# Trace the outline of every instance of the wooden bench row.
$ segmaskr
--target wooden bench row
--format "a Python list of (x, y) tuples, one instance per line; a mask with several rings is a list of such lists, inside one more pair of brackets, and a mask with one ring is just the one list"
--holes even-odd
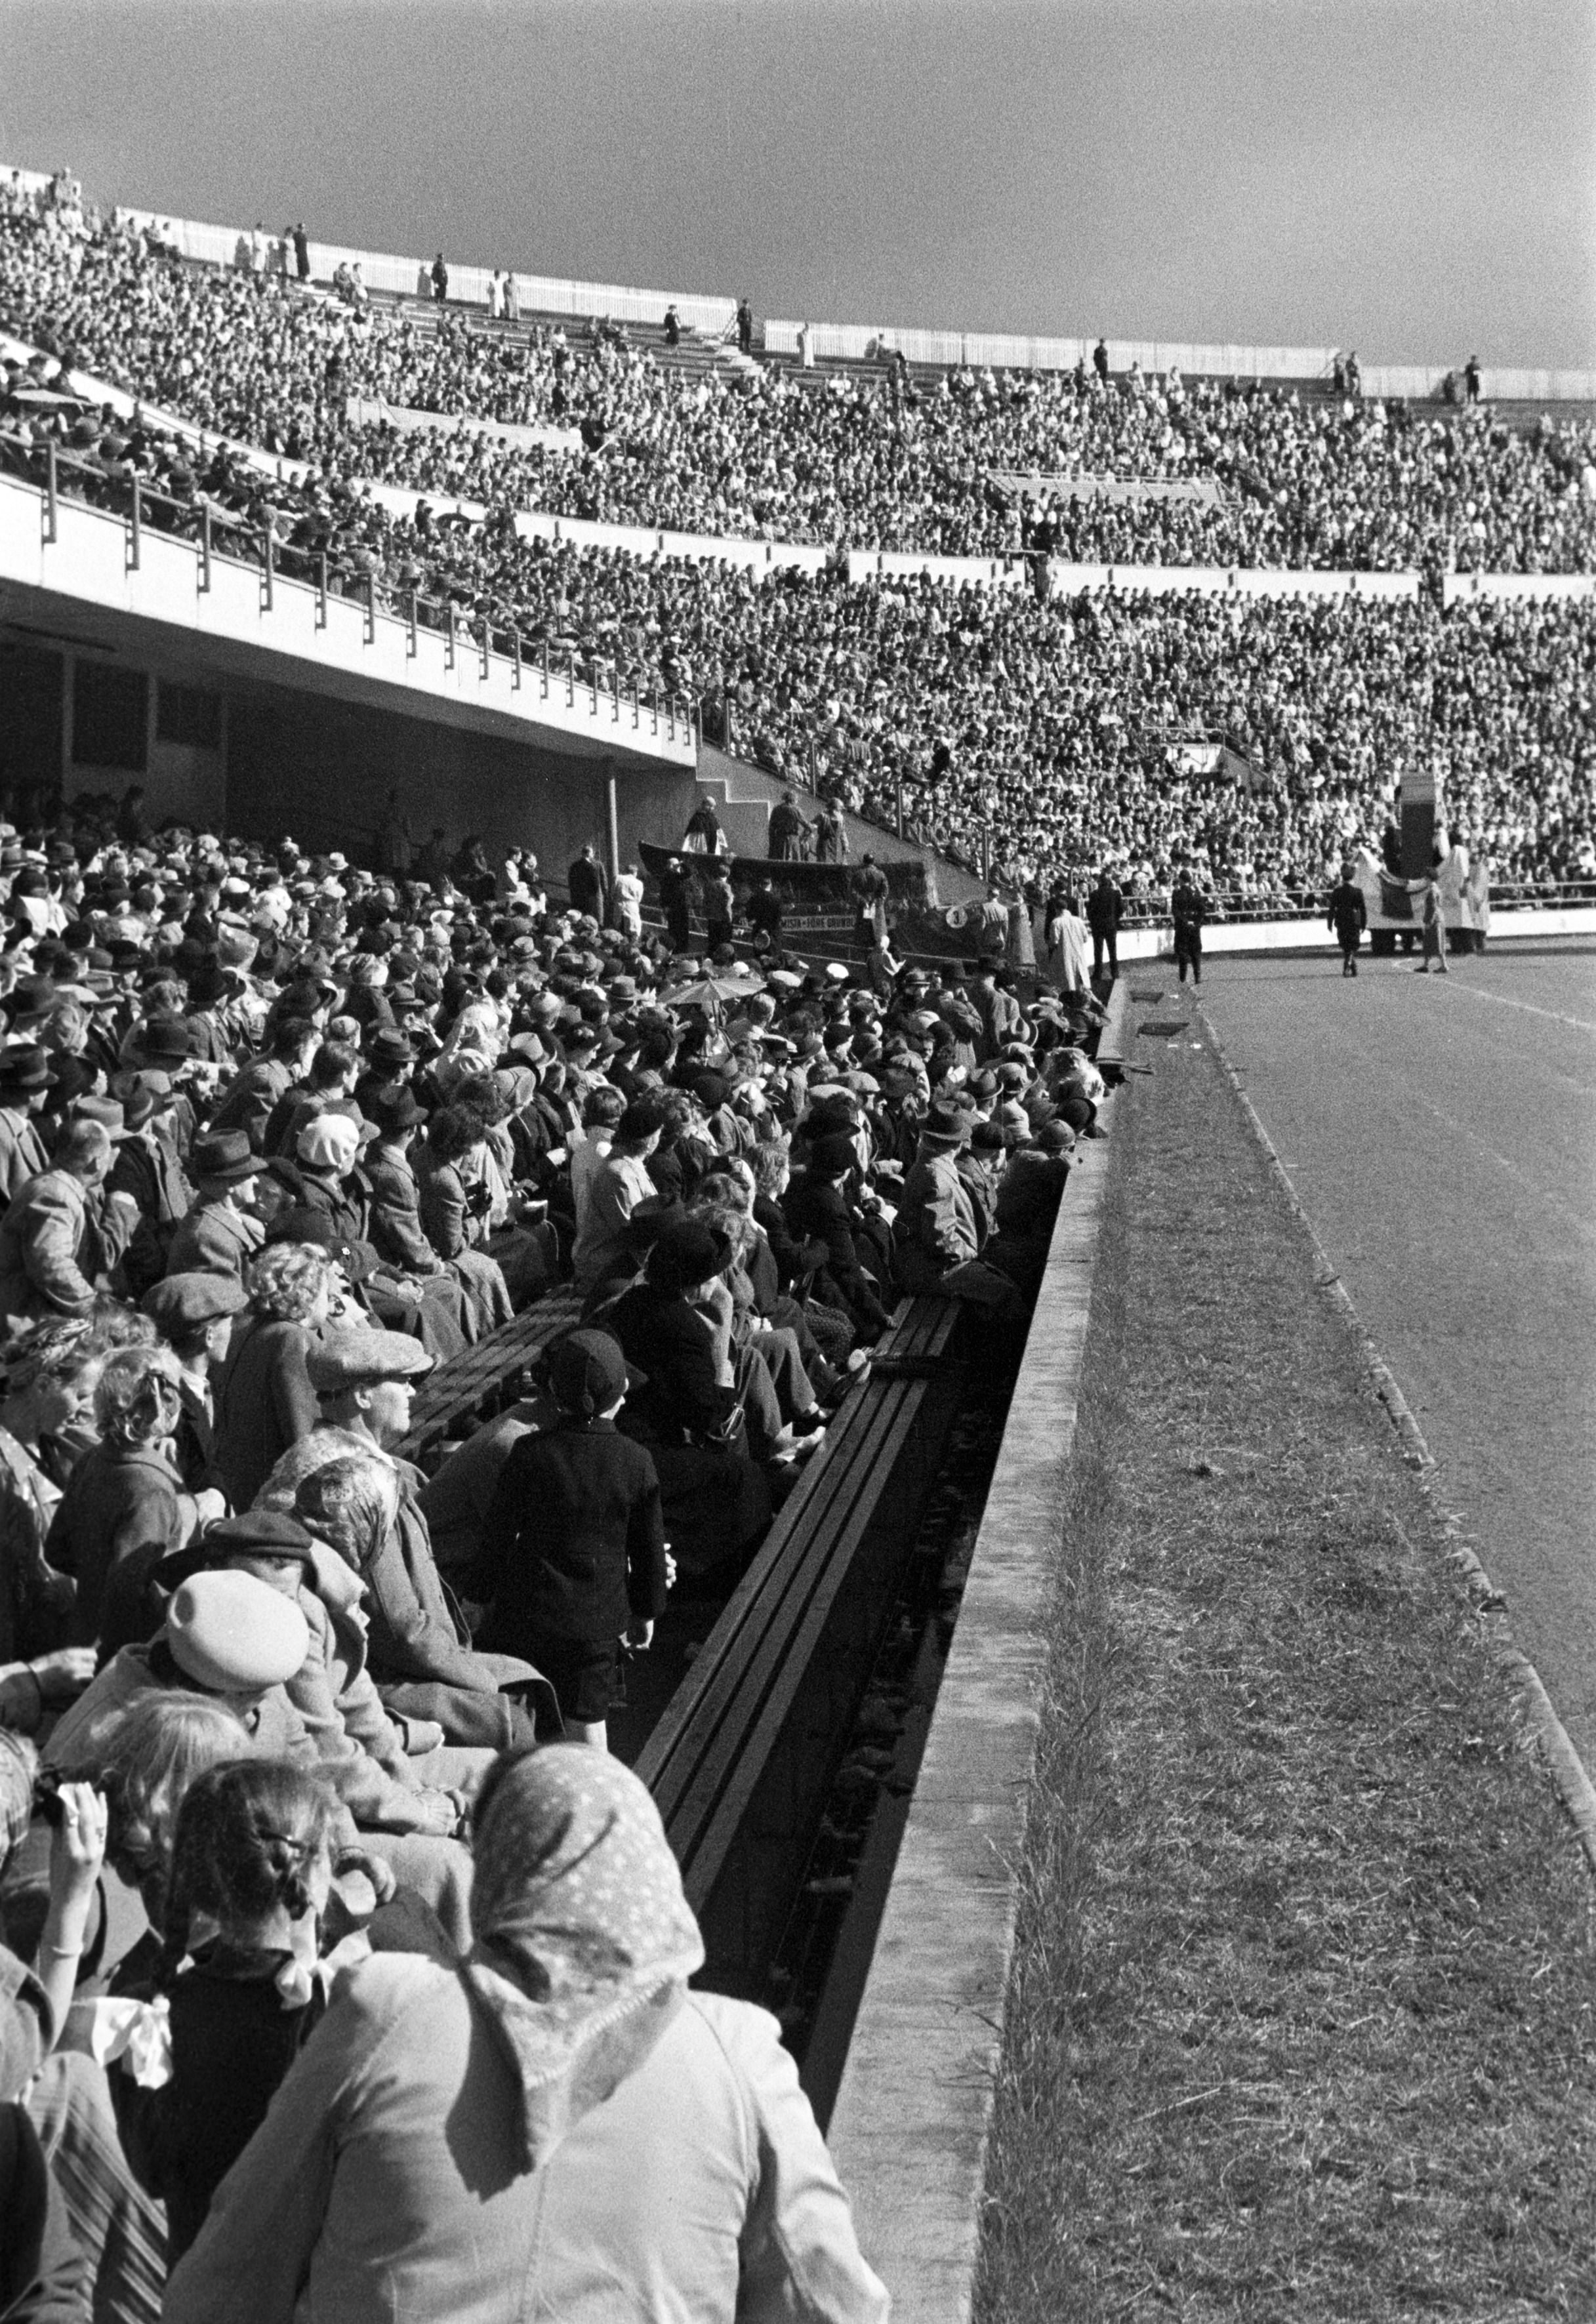
[(636, 1768), (655, 1796), (706, 1943), (706, 1982), (717, 1990), (760, 1995), (887, 1625), (957, 1399), (960, 1367), (953, 1351), (960, 1313), (957, 1301), (931, 1296), (901, 1303), (877, 1349), (872, 1377), (850, 1396), (644, 1748)]
[(457, 1356), (439, 1366), (422, 1384), (412, 1400), (411, 1431), (395, 1449), (401, 1457), (423, 1465), (461, 1423), (492, 1417), (519, 1393), (525, 1374), (540, 1352), (579, 1322), (584, 1300), (573, 1288), (566, 1286), (551, 1291)]

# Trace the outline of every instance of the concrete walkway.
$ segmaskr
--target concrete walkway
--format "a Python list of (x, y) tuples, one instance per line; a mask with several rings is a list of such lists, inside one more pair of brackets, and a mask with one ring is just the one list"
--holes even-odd
[[(1587, 1770), (1596, 1771), (1596, 945), (1452, 960), (1447, 979), (1416, 977), (1410, 961), (1362, 961), (1357, 983), (1340, 979), (1338, 960), (1226, 960), (1210, 967), (1202, 998), (1319, 1237), (1414, 1411), (1438, 1464), (1438, 1488), (1507, 1599), (1515, 1641), (1535, 1664)], [(1131, 973), (1139, 990), (1162, 984), (1164, 1003), (1135, 1011), (1135, 1020), (1181, 1014), (1172, 973), (1149, 967)]]

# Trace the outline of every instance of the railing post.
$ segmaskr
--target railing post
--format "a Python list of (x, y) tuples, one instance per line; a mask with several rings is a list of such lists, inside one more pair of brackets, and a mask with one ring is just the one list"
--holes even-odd
[(457, 613), (454, 601), (449, 599), (447, 607), (446, 648), (446, 668), (451, 671), (456, 668), (457, 648)]
[(632, 721), (633, 730), (639, 729), (641, 724), (641, 701), (639, 686), (635, 678), (632, 688), (633, 716)]
[(212, 584), (211, 567), (212, 555), (212, 513), (208, 502), (202, 504), (198, 574), (198, 589), (199, 594), (209, 593)]
[(512, 645), (512, 691), (519, 691), (521, 686), (522, 671), (522, 650), (519, 631), (513, 633)]
[(42, 545), (54, 545), (58, 539), (59, 490), (57, 447), (53, 439), (47, 444), (47, 467), (42, 537)]
[(368, 573), (366, 576), (365, 608), (364, 632), (364, 642), (368, 645), (374, 643), (376, 613), (374, 574)]
[(660, 696), (657, 682), (651, 688), (650, 705), (651, 708), (651, 734), (657, 737), (660, 731)]
[(413, 586), (409, 593), (408, 621), (407, 658), (415, 659), (418, 653), (418, 593)]
[(621, 715), (621, 690), (618, 659), (612, 667), (613, 710), (613, 723), (619, 723)]
[(489, 616), (484, 613), (482, 622), (480, 678), (485, 683), (490, 674), (491, 632)]
[(895, 778), (895, 815), (896, 835), (900, 840), (905, 836), (903, 782), (900, 775)]
[(576, 660), (574, 649), (567, 649), (567, 708), (574, 708), (576, 684)]
[(317, 563), (317, 586), (316, 626), (318, 630), (325, 630), (328, 624), (328, 557), (325, 551), (318, 554)]
[(137, 571), (141, 566), (143, 518), (141, 478), (135, 474), (133, 479), (129, 535), (125, 570)]
[(269, 523), (263, 528), (261, 538), (261, 609), (269, 612), (273, 606), (273, 546), (272, 531)]
[(540, 661), (541, 699), (546, 701), (549, 697), (550, 683), (550, 660), (549, 642), (546, 636), (542, 642)]

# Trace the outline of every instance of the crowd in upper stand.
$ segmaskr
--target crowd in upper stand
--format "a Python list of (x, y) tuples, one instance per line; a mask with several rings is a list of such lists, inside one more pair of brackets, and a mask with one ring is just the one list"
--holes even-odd
[[(484, 329), (447, 309), (440, 320), (307, 292), (278, 277), (186, 267), (118, 228), (45, 233), (32, 210), (7, 221), (0, 295), (22, 332), (217, 429), (352, 474), (558, 512), (697, 532), (964, 554), (1018, 553), (1044, 522), (1056, 554), (1075, 561), (1413, 569), (1585, 570), (1596, 560), (1596, 447), (1585, 422), (1512, 432), (1478, 405), (1440, 418), (1360, 398), (1304, 401), (1289, 391), (1158, 377), (955, 371), (917, 382), (898, 365), (885, 381), (831, 375), (819, 386), (772, 367), (706, 375), (662, 367), (616, 327)], [(559, 423), (581, 430), (581, 452), (444, 442), (346, 421), (349, 394), (484, 420)], [(1210, 480), (1222, 489), (1218, 504), (1177, 499), (1028, 503), (1002, 480), (1030, 472), (1150, 482)]]
[[(202, 499), (272, 528), (286, 570), (308, 575), (318, 555), (396, 607), (416, 590), (593, 681), (693, 698), (740, 752), (865, 812), (974, 862), (981, 824), (1006, 876), (1077, 883), (1107, 856), (1132, 899), (1163, 891), (1184, 856), (1223, 890), (1263, 901), (1317, 896), (1350, 844), (1375, 844), (1402, 774), (1426, 768), (1443, 783), (1453, 827), (1511, 883), (1596, 874), (1591, 730), (1596, 616), (1584, 602), (1473, 603), (1442, 619), (1428, 593), (1416, 604), (1084, 595), (1073, 602), (908, 579), (849, 586), (839, 570), (755, 580), (729, 564), (630, 557), (519, 538), (512, 512), (527, 496), (545, 502), (534, 454), (477, 439), (351, 428), (344, 411), (351, 390), (506, 419), (559, 418), (586, 428), (600, 466), (645, 419), (662, 490), (697, 491), (696, 428), (737, 462), (795, 459), (795, 427), (828, 491), (850, 472), (826, 430), (864, 431), (882, 460), (903, 451), (902, 421), (941, 430), (937, 490), (979, 491), (988, 468), (1070, 458), (1160, 474), (1185, 442), (1166, 411), (1169, 383), (953, 377), (914, 415), (900, 370), (887, 387), (741, 385), (661, 372), (610, 330), (569, 346), (556, 334), (493, 335), (448, 318), (436, 334), (386, 309), (366, 313), (269, 278), (186, 267), (124, 230), (96, 230), (30, 210), (0, 234), (0, 299), (35, 341), (246, 441), (315, 456), (300, 482), (106, 416), (7, 401), (5, 411), (36, 440), (51, 435), (117, 484), (136, 472), (196, 512)], [(1342, 520), (1398, 527), (1407, 556), (1430, 556), (1462, 505), (1481, 563), (1590, 562), (1585, 435), (1513, 438), (1469, 410), (1452, 427), (1202, 389), (1187, 395), (1186, 418), (1294, 501), (1292, 558), (1305, 557), (1303, 525), (1327, 542)], [(1069, 503), (1051, 547), (1067, 553), (1072, 522), (1265, 521), (1264, 501), (1244, 492), (1213, 517), (1194, 503)], [(1166, 746), (1199, 733), (1227, 736), (1253, 770), (1244, 794), (1170, 776)], [(398, 517), (360, 490), (374, 472), (479, 494), (490, 506), (483, 526), (422, 506)], [(914, 492), (882, 484), (902, 538), (915, 535)], [(725, 507), (653, 511), (674, 521), (731, 526)]]
[[(453, 2318), (466, 2282), (483, 2318), (517, 2315), (529, 2267), (562, 2317), (607, 2319), (616, 2276), (674, 2286), (661, 2314), (879, 2319), (883, 2308), (771, 2020), (676, 1990), (703, 1955), (652, 1806), (603, 1756), (622, 1648), (644, 1653), (673, 1586), (714, 1613), (859, 1381), (899, 1293), (946, 1293), (1010, 1340), (1029, 1314), (1078, 1137), (1093, 1137), (1104, 1086), (1088, 1051), (1102, 1013), (1075, 956), (1067, 990), (1019, 989), (997, 956), (940, 974), (891, 960), (868, 865), (859, 874), (869, 969), (813, 969), (781, 949), (779, 925), (694, 928), (678, 895), (668, 941), (644, 923), (636, 878), (609, 881), (589, 848), (564, 874), (573, 908), (553, 910), (530, 852), (411, 844), (397, 813), (372, 838), (383, 870), (147, 824), (139, 786), (26, 832), (0, 824), (0, 2160), (30, 2139), (46, 2164), (3, 2192), (65, 2212), (60, 2318), (291, 2319), (312, 2279), (328, 2316)], [(598, 2095), (567, 2060), (490, 2070), (497, 2036), (415, 2028), (466, 1981), (530, 2039), (553, 1981), (576, 2053), (611, 2025), (620, 1958), (648, 1960), (670, 1928), (678, 1968), (654, 1983), (708, 2022), (650, 2078), (645, 2041), (607, 2061), (639, 2093), (577, 2132)], [(402, 1457), (413, 1393), (436, 1365), (557, 1287), (567, 1296), (530, 1393), (424, 1474)], [(647, 1858), (651, 1891), (635, 1895), (620, 1852), (591, 1895), (545, 1871), (583, 1818)], [(492, 1802), (524, 1780), (548, 1812), (543, 1853), (496, 1835)], [(427, 2086), (399, 2108), (374, 2059), (397, 1979), (408, 2029), (396, 2070)], [(476, 2147), (462, 2155), (447, 2127), (465, 2078)], [(525, 2137), (525, 2108), (564, 2089), (569, 2103)], [(494, 1762), (561, 1732), (577, 1751)], [(424, 2184), (404, 2183), (424, 2124)]]

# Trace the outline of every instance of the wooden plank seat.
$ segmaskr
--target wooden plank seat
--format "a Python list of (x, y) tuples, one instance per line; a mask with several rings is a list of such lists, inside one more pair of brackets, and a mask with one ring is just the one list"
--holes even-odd
[(717, 1989), (757, 1995), (780, 1935), (892, 1606), (957, 1399), (959, 1303), (930, 1296), (901, 1303), (877, 1349), (871, 1378), (850, 1395), (639, 1757), (637, 1768), (659, 1805), (707, 1946), (706, 1982)]
[(443, 1364), (423, 1381), (412, 1402), (411, 1430), (396, 1449), (401, 1457), (423, 1465), (461, 1422), (491, 1417), (518, 1393), (523, 1376), (540, 1351), (580, 1321), (583, 1298), (568, 1286), (554, 1289), (475, 1343)]

